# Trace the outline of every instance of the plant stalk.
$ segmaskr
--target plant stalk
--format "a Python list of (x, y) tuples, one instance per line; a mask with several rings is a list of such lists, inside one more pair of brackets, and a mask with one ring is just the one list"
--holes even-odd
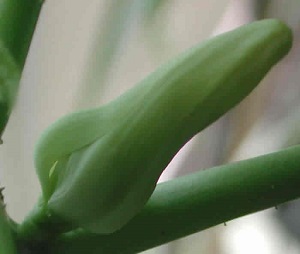
[(9, 50), (17, 63), (21, 69), (23, 68), (28, 52), (31, 41), (35, 28), (39, 15), (43, 2), (42, 0), (32, 0), (28, 1), (20, 0), (0, 0), (0, 16), (1, 20), (0, 25), (0, 38), (2, 42)]
[(42, 0), (0, 0), (0, 66), (1, 70), (0, 75), (0, 137), (1, 137), (7, 123), (17, 95), (19, 83), (21, 75), (29, 49), (30, 44), (38, 18), (43, 2)]
[(63, 235), (53, 246), (51, 253), (70, 254), (84, 253), (88, 254), (115, 253), (137, 253), (197, 232), (242, 216), (266, 209), (294, 199), (300, 197), (300, 145), (274, 153), (205, 170), (164, 183), (158, 185), (154, 193), (140, 214), (119, 231), (109, 235), (100, 235), (87, 233), (79, 230)]

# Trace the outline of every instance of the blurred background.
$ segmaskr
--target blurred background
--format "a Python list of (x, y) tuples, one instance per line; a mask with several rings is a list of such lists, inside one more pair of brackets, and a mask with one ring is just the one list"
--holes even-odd
[[(215, 0), (208, 1), (152, 0), (46, 0), (41, 14), (23, 75), (17, 103), (3, 137), (5, 143), (0, 148), (0, 173), (1, 185), (5, 186), (5, 195), (8, 211), (15, 220), (21, 221), (34, 205), (40, 193), (40, 189), (33, 164), (33, 156), (34, 146), (41, 132), (58, 118), (76, 110), (98, 106), (109, 101), (133, 86), (163, 63), (188, 48), (212, 36), (232, 29), (255, 20), (266, 18), (278, 18), (289, 24), (294, 33), (294, 46), (289, 55), (269, 73), (257, 89), (238, 106), (192, 140), (179, 152), (161, 177), (160, 181), (165, 181), (188, 173), (228, 162), (247, 158), (271, 152), (300, 142), (300, 92), (299, 87), (300, 69), (300, 2), (296, 0)], [(294, 201), (269, 210), (244, 217), (145, 252), (145, 254), (228, 254), (249, 253), (278, 254), (284, 253), (295, 254), (300, 253), (300, 201)]]

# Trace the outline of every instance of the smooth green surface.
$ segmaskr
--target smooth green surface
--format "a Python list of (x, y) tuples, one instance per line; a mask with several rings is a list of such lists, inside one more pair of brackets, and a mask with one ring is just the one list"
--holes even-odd
[(20, 224), (17, 228), (18, 238), (24, 243), (33, 241), (38, 243), (43, 242), (50, 242), (52, 239), (57, 237), (60, 233), (65, 232), (69, 230), (68, 228), (66, 229), (64, 224), (60, 220), (56, 220), (56, 217), (51, 215), (45, 206), (43, 198), (40, 198), (39, 201), (31, 212), (27, 215), (25, 219), (25, 223)]
[(0, 39), (0, 133), (0, 137), (2, 133), (8, 120), (8, 118), (14, 104), (18, 90), (18, 87), (21, 75), (21, 70), (17, 64), (12, 56), (10, 51), (2, 44)]
[(1, 0), (0, 3), (0, 38), (2, 42), (9, 50), (20, 68), (22, 68), (24, 64), (28, 51), (31, 40), (43, 1), (39, 0)]
[(0, 139), (1, 137), (7, 122), (16, 98), (20, 79), (22, 71), (29, 48), (30, 43), (42, 4), (41, 0), (0, 0), (0, 77)]
[(68, 231), (70, 229), (66, 229), (64, 224), (63, 224), (49, 213), (44, 203), (42, 198), (40, 198), (39, 201), (31, 212), (31, 213), (26, 216), (25, 222), (20, 225), (17, 225), (15, 230), (17, 237), (17, 241), (19, 254), (46, 254), (49, 248), (49, 247), (57, 236), (64, 232)]
[[(254, 89), (274, 64), (288, 52), (291, 46), (291, 31), (282, 22), (275, 20), (264, 20), (247, 25), (214, 38), (196, 46), (160, 68), (131, 90), (102, 108), (77, 113), (64, 117), (47, 129), (40, 139), (36, 149), (35, 162), (45, 198), (51, 212), (69, 222), (97, 233), (110, 233), (124, 226), (145, 204), (156, 186), (157, 179), (176, 153), (190, 138), (213, 122), (239, 102)], [(49, 177), (52, 168), (55, 172)]]
[(100, 235), (77, 232), (67, 234), (54, 244), (51, 253), (56, 254), (79, 254), (83, 253), (90, 254), (133, 254), (151, 248), (225, 222), (241, 216), (279, 205), (284, 202), (300, 197), (300, 145), (279, 152), (205, 170), (164, 183), (158, 185), (154, 193), (140, 214), (139, 214), (123, 228), (119, 231), (110, 235)]

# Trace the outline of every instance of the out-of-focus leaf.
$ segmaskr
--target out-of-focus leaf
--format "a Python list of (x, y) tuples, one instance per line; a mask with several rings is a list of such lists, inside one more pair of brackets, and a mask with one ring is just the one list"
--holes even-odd
[(150, 48), (158, 60), (162, 60), (176, 54), (180, 51), (190, 46), (198, 41), (204, 40), (212, 34), (215, 27), (220, 20), (229, 1), (230, 0), (194, 1), (187, 2), (170, 0), (149, 0), (143, 1), (144, 19), (144, 33)]
[(42, 0), (33, 0), (25, 3), (21, 0), (1, 0), (0, 3), (0, 79), (0, 138), (4, 129), (11, 111), (17, 94), (18, 86), (21, 74), (29, 48), (31, 40), (39, 14), (42, 4)]
[(116, 53), (121, 46), (125, 35), (129, 31), (131, 24), (131, 14), (136, 0), (111, 0), (107, 1), (108, 5), (104, 18), (99, 19), (95, 32), (89, 54), (83, 74), (75, 104), (75, 108), (83, 108), (98, 105), (100, 96), (101, 90), (105, 88), (105, 84), (108, 74), (112, 71), (111, 67)]
[[(291, 236), (300, 241), (300, 199), (299, 199), (286, 203), (279, 207), (278, 211), (279, 211), (276, 215), (280, 222), (283, 226), (288, 232)], [(288, 123), (285, 127), (286, 131), (286, 138), (283, 147), (300, 144), (300, 131), (299, 118), (299, 114), (294, 114), (297, 116), (292, 119)], [(296, 112), (299, 113), (299, 110)]]
[(18, 86), (21, 74), (21, 70), (15, 61), (10, 52), (0, 41), (0, 99), (0, 131), (3, 131), (7, 122), (15, 100), (17, 94)]
[(155, 17), (156, 14), (159, 9), (166, 4), (169, 4), (170, 0), (147, 0), (143, 1), (145, 17), (146, 22), (147, 22), (151, 23)]
[(258, 19), (263, 18), (261, 17), (265, 16), (265, 14), (267, 7), (270, 2), (270, 0), (254, 0), (253, 2), (254, 10), (254, 14)]
[(282, 20), (288, 24), (291, 28), (296, 29), (299, 27), (300, 16), (299, 15), (300, 5), (300, 1), (298, 0), (284, 0), (286, 1), (278, 0), (262, 0), (264, 1), (257, 0), (258, 3), (257, 7), (260, 7), (260, 11), (258, 13), (262, 15), (258, 18), (277, 18)]

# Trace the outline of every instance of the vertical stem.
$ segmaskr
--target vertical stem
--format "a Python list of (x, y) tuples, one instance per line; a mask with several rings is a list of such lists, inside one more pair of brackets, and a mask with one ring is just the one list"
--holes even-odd
[(35, 27), (43, 1), (41, 0), (32, 0), (28, 1), (20, 0), (1, 0), (0, 3), (0, 38), (4, 44), (8, 49), (21, 69), (23, 68), (30, 44)]
[(0, 0), (0, 81), (0, 140), (1, 142), (1, 137), (9, 118), (18, 90), (19, 82), (34, 31), (43, 2), (42, 0)]
[(5, 206), (3, 202), (1, 190), (0, 188), (0, 254), (15, 254), (17, 253), (16, 248), (15, 241), (10, 223), (5, 210)]

